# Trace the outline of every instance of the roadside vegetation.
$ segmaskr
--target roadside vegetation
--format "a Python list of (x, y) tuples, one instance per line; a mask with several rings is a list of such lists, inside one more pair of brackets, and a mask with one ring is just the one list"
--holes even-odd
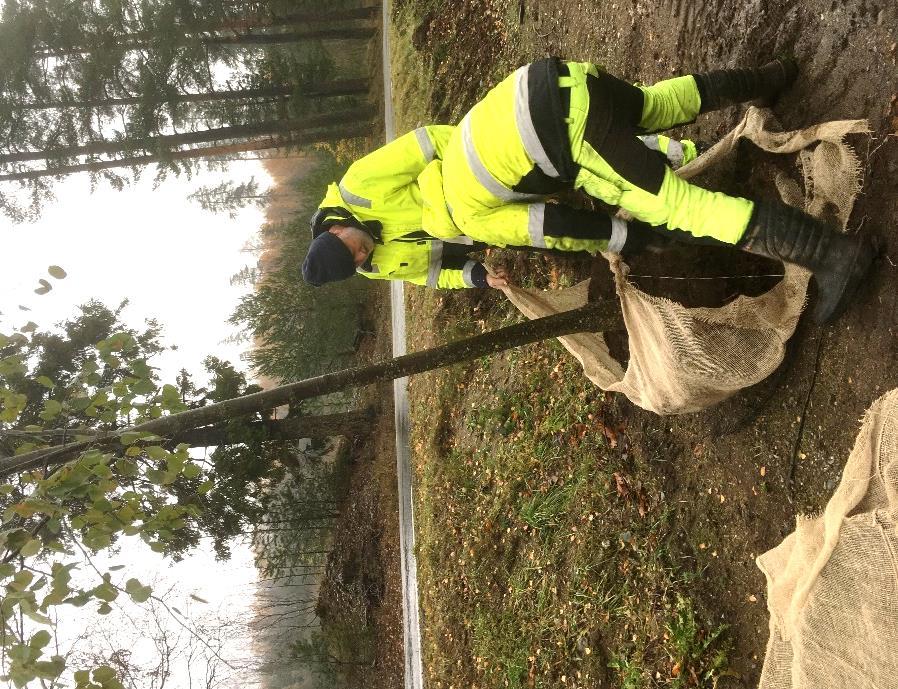
[[(410, 384), (416, 488), (416, 517), (426, 682), (433, 687), (722, 687), (731, 672), (728, 628), (702, 603), (703, 566), (693, 555), (712, 546), (684, 536), (665, 490), (668, 472), (663, 454), (649, 458), (632, 454), (626, 422), (619, 420), (611, 398), (585, 380), (577, 363), (554, 340), (415, 377)], [(434, 2), (397, 2), (393, 29), (394, 83), (398, 133), (428, 122), (455, 122), (489, 86), (527, 59), (528, 47), (517, 33), (519, 2), (468, 1), (451, 13), (439, 13)], [(510, 324), (521, 317), (500, 294), (476, 290), (447, 293), (411, 288), (408, 292), (410, 348), (417, 349)], [(489, 260), (511, 265), (519, 283), (546, 288), (564, 287), (588, 276), (589, 261), (492, 250)], [(477, 25), (477, 37), (462, 34)]]

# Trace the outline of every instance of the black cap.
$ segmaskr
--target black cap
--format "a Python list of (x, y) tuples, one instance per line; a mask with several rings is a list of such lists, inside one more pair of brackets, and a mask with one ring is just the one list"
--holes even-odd
[(311, 244), (309, 250), (302, 267), (303, 279), (312, 286), (318, 287), (325, 283), (343, 280), (349, 278), (355, 273), (356, 268), (352, 253), (339, 237), (330, 232), (323, 232), (316, 237)]

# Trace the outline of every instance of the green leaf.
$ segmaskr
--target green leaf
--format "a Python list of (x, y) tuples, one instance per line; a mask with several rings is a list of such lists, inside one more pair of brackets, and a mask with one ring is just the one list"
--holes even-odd
[(93, 670), (93, 679), (98, 682), (103, 683), (116, 678), (115, 670), (111, 667), (107, 666), (100, 666)]
[(98, 614), (103, 615), (107, 615), (112, 612), (112, 607), (107, 602), (103, 602), (98, 606), (97, 610)]
[(153, 445), (145, 448), (146, 453), (151, 459), (160, 461), (169, 459), (170, 453), (162, 447), (157, 445)]
[(200, 495), (204, 495), (210, 492), (214, 488), (214, 484), (212, 480), (207, 480), (200, 484), (197, 489), (197, 493)]
[(137, 579), (131, 578), (126, 582), (125, 589), (129, 596), (137, 603), (142, 603), (149, 599), (152, 593), (152, 587), (142, 585)]
[(9, 676), (13, 683), (18, 689), (22, 689), (24, 687), (36, 677), (35, 673), (26, 667), (15, 663), (10, 669)]
[(168, 457), (167, 466), (168, 471), (176, 474), (181, 473), (185, 463), (185, 459), (178, 455), (172, 455)]
[(37, 648), (40, 649), (46, 646), (52, 640), (52, 636), (48, 630), (39, 630), (33, 635), (29, 641), (29, 645), (33, 648)]
[(34, 663), (34, 668), (38, 677), (45, 679), (55, 679), (65, 670), (65, 660), (60, 656), (53, 656), (50, 661), (39, 661)]
[(127, 446), (132, 445), (140, 439), (140, 434), (135, 432), (129, 432), (131, 431), (122, 433), (120, 437), (120, 441), (123, 445)]
[(87, 684), (90, 680), (90, 670), (79, 670), (74, 672), (74, 679), (77, 684)]
[(94, 588), (93, 595), (101, 600), (108, 602), (114, 601), (118, 596), (118, 592), (113, 585), (107, 582)]
[(151, 395), (156, 389), (154, 383), (150, 380), (146, 379), (141, 379), (131, 386), (132, 392), (139, 395)]
[(119, 571), (125, 568), (125, 565), (115, 565), (108, 567), (109, 571)]
[(42, 544), (41, 540), (36, 538), (31, 538), (24, 544), (20, 550), (20, 555), (24, 557), (30, 557), (37, 554), (41, 550)]
[(44, 403), (44, 408), (40, 416), (45, 419), (48, 420), (55, 418), (62, 410), (62, 404), (58, 401), (53, 399), (49, 399)]
[(184, 466), (182, 473), (185, 478), (189, 479), (193, 479), (197, 477), (201, 474), (201, 467), (195, 463), (191, 462), (187, 462)]
[(152, 368), (143, 360), (138, 360), (131, 363), (131, 371), (135, 377), (142, 379), (146, 379), (151, 377)]
[[(29, 570), (19, 570), (13, 578), (14, 590), (24, 590), (34, 580), (34, 575)], [(8, 586), (13, 587), (9, 583)]]
[(56, 387), (54, 381), (47, 376), (44, 375), (37, 378), (36, 381), (41, 385), (49, 389)]

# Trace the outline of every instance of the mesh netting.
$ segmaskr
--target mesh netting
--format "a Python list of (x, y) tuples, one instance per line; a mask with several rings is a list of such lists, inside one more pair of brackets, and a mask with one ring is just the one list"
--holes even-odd
[(898, 390), (893, 390), (878, 400), (867, 413), (839, 485), (821, 517), (799, 519), (795, 531), (777, 547), (758, 557), (758, 564), (767, 577), (770, 635), (759, 689), (882, 689), (898, 686), (898, 556)]
[[(627, 280), (628, 267), (617, 255), (606, 255), (613, 273), (629, 339), (630, 358), (626, 369), (611, 355), (601, 333), (559, 337), (563, 345), (582, 363), (586, 377), (604, 390), (620, 392), (641, 407), (661, 415), (700, 411), (769, 376), (783, 360), (786, 343), (793, 333), (805, 304), (810, 272), (787, 263), (783, 279), (772, 289), (758, 297), (741, 297), (721, 308), (691, 308), (641, 291)], [(785, 202), (804, 207), (809, 213), (819, 216), (825, 212), (836, 218), (844, 230), (860, 185), (860, 164), (844, 140), (845, 134), (869, 132), (866, 120), (828, 122), (791, 133), (770, 131), (771, 111), (750, 107), (742, 121), (716, 145), (677, 173), (686, 178), (693, 177), (732, 155), (741, 137), (772, 153), (797, 153), (805, 182), (805, 192), (785, 177), (775, 180)], [(587, 302), (588, 280), (569, 289), (541, 291), (509, 287), (503, 291), (528, 318), (537, 318), (582, 306)]]

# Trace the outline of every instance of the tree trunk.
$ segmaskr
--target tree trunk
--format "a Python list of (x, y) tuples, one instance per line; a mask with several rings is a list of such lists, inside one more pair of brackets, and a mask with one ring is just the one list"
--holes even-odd
[[(289, 44), (312, 40), (369, 40), (376, 34), (376, 28), (369, 26), (341, 28), (337, 27), (315, 28), (276, 33), (238, 34), (230, 36), (217, 35), (196, 37), (185, 34), (166, 42), (166, 48), (199, 45), (207, 47), (214, 46), (257, 46)], [(35, 51), (34, 56), (41, 59), (67, 57), (86, 54), (98, 50), (108, 50), (107, 47), (84, 46), (60, 50), (50, 49)], [(152, 50), (156, 45), (148, 38), (131, 36), (122, 36), (122, 40), (116, 43), (116, 49), (123, 52), (135, 50)]]
[[(340, 10), (326, 10), (291, 13), (279, 16), (250, 16), (172, 28), (176, 31), (180, 30), (180, 35), (186, 37), (223, 31), (236, 32), (244, 32), (256, 29), (267, 29), (294, 26), (300, 26), (307, 30), (309, 25), (319, 25), (318, 31), (322, 30), (321, 26), (331, 26), (336, 23), (347, 22), (363, 22), (375, 19), (380, 13), (380, 6), (371, 6)], [(42, 57), (82, 54), (102, 49), (102, 45), (84, 45), (67, 48), (63, 51), (55, 51), (49, 46), (35, 54)], [(121, 36), (121, 41), (149, 47), (149, 41), (155, 36), (149, 32), (135, 32)]]
[(332, 127), (372, 120), (375, 113), (374, 107), (369, 104), (362, 107), (311, 115), (302, 119), (265, 121), (257, 123), (214, 128), (171, 135), (164, 135), (135, 140), (115, 141), (101, 140), (77, 146), (47, 151), (25, 151), (0, 155), (0, 165), (41, 160), (70, 158), (79, 156), (125, 154), (143, 150), (161, 150), (196, 144), (275, 135), (292, 134), (316, 128)]
[(321, 24), (345, 21), (375, 19), (380, 13), (380, 7), (375, 5), (350, 9), (331, 10), (291, 13), (279, 16), (269, 17), (260, 16), (240, 18), (226, 21), (215, 26), (201, 27), (200, 31), (237, 30), (248, 30), (254, 28), (266, 28), (276, 26), (315, 24)]
[[(156, 104), (216, 102), (234, 100), (290, 96), (296, 91), (295, 87), (287, 85), (274, 85), (268, 87), (230, 91), (182, 94), (175, 94), (170, 97), (159, 97), (151, 101)], [(130, 97), (68, 101), (50, 101), (39, 103), (28, 103), (13, 107), (13, 111), (35, 111), (53, 109), (70, 109), (101, 108), (138, 105), (148, 102), (146, 98), (138, 96)], [(369, 92), (369, 81), (365, 79), (342, 79), (313, 85), (306, 90), (299, 92), (306, 97), (320, 97), (364, 95)]]
[[(172, 437), (169, 442), (173, 445), (184, 443), (193, 448), (219, 446), (251, 442), (286, 441), (308, 438), (322, 439), (339, 436), (353, 437), (368, 434), (375, 411), (370, 407), (362, 410), (314, 416), (301, 416), (283, 419), (268, 419), (244, 424), (235, 429), (219, 426), (211, 426), (187, 430)], [(1, 432), (4, 437), (38, 440), (47, 443), (59, 444), (70, 441), (77, 437), (92, 436), (95, 440), (104, 437), (107, 433), (99, 433), (91, 429), (54, 429), (40, 433), (13, 430)]]
[(261, 441), (285, 441), (306, 438), (322, 438), (340, 436), (351, 437), (368, 434), (374, 411), (370, 409), (317, 416), (303, 416), (278, 420), (268, 420), (246, 424), (234, 431), (220, 427), (205, 427), (186, 430), (170, 438), (173, 444), (186, 443), (192, 447), (207, 447), (246, 442), (245, 438), (249, 437)]
[(145, 432), (170, 438), (194, 428), (218, 423), (306, 399), (382, 381), (396, 379), (466, 361), (545, 339), (582, 332), (598, 332), (622, 329), (623, 321), (616, 301), (607, 300), (551, 316), (509, 326), (487, 333), (367, 366), (339, 371), (150, 421), (119, 431), (117, 435), (95, 441), (78, 442), (67, 446), (33, 451), (16, 457), (0, 459), (0, 477), (4, 478), (15, 472), (61, 464), (91, 447), (110, 448), (120, 444), (119, 436), (126, 432)]
[(313, 143), (371, 136), (373, 126), (369, 123), (351, 125), (344, 129), (338, 130), (330, 129), (306, 131), (302, 137), (296, 138), (292, 136), (268, 137), (224, 145), (197, 148), (167, 153), (164, 157), (157, 155), (134, 156), (115, 160), (80, 164), (49, 169), (31, 170), (23, 172), (0, 175), (0, 181), (21, 181), (46, 177), (59, 177), (80, 172), (99, 172), (109, 169), (140, 166), (171, 161), (225, 156), (242, 152), (296, 147)]

